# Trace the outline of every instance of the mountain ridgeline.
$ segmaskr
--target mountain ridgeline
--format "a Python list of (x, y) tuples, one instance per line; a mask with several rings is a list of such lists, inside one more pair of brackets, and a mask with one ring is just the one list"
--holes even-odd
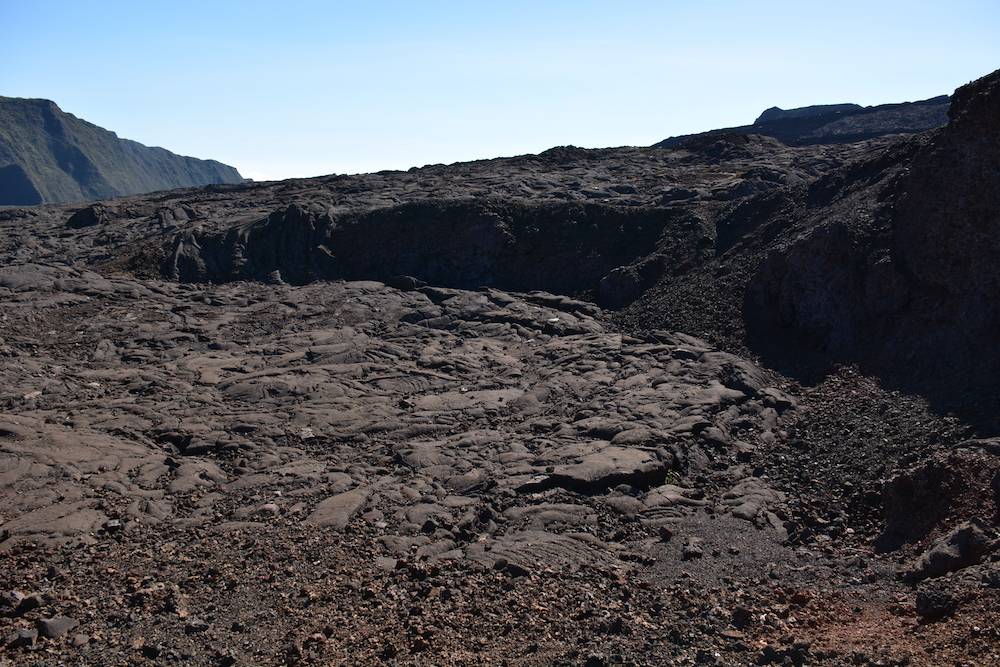
[(0, 97), (0, 205), (31, 205), (93, 200), (179, 188), (228, 183), (239, 183), (244, 180), (236, 169), (216, 161), (180, 156), (158, 147), (149, 147), (133, 141), (119, 138), (116, 134), (66, 113), (50, 100)]
[(887, 135), (921, 132), (943, 126), (947, 123), (950, 97), (944, 95), (921, 101), (889, 104), (865, 107), (855, 104), (840, 104), (818, 105), (786, 110), (774, 106), (765, 110), (752, 125), (718, 129), (702, 133), (671, 137), (653, 145), (660, 148), (673, 148), (727, 134), (756, 134), (775, 138), (790, 146), (852, 142)]

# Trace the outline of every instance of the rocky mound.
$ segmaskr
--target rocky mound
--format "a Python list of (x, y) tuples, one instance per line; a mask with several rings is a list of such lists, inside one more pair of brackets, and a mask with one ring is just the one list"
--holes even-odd
[(212, 160), (203, 160), (176, 155), (164, 149), (147, 147), (136, 142), (118, 138), (115, 134), (64, 112), (54, 103), (47, 100), (0, 97), (0, 205), (33, 205), (45, 203), (83, 201), (178, 188), (223, 183), (238, 183), (243, 180), (236, 169)]

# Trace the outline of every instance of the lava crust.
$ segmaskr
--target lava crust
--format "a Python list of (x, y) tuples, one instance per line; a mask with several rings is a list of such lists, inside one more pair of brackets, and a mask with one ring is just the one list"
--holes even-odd
[(790, 146), (762, 134), (715, 134), (669, 148), (555, 149), (535, 155), (392, 172), (178, 190), (78, 206), (6, 208), (0, 217), (0, 663), (253, 665), (398, 664), (680, 664), (985, 665), (1000, 662), (1000, 441), (996, 407), (1000, 73), (957, 90), (947, 126), (929, 132)]

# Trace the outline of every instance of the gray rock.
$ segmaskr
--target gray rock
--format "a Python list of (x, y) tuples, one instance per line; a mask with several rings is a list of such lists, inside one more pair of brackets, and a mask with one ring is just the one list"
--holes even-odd
[(305, 522), (320, 527), (329, 527), (339, 530), (343, 530), (354, 516), (363, 508), (370, 494), (369, 489), (359, 488), (332, 496), (320, 502)]
[(913, 582), (944, 575), (978, 563), (984, 555), (995, 548), (995, 544), (981, 522), (975, 520), (960, 524), (947, 535), (939, 539), (912, 564), (903, 574), (905, 580)]
[(535, 484), (542, 488), (560, 487), (588, 494), (600, 493), (624, 483), (640, 488), (647, 488), (662, 483), (670, 469), (670, 462), (662, 460), (651, 451), (613, 446), (608, 446), (584, 457), (577, 463), (555, 466), (551, 474), (543, 481)]
[(689, 537), (685, 539), (682, 549), (682, 558), (685, 560), (691, 560), (703, 557), (704, 551), (701, 538)]
[(377, 557), (375, 562), (377, 567), (383, 570), (391, 572), (396, 570), (398, 563), (397, 559), (389, 557)]
[(101, 204), (94, 204), (85, 208), (78, 210), (72, 214), (66, 223), (67, 227), (74, 229), (80, 229), (99, 225), (108, 221), (110, 217), (107, 207)]
[(922, 621), (927, 622), (938, 621), (954, 613), (958, 606), (958, 601), (952, 593), (941, 588), (929, 588), (918, 591), (916, 598), (916, 612)]
[(13, 590), (5, 591), (0, 592), (0, 605), (13, 609), (17, 609), (24, 598), (24, 594), (19, 591)]
[(36, 624), (39, 634), (43, 637), (53, 639), (61, 637), (78, 626), (79, 622), (72, 618), (65, 616), (55, 616), (55, 617), (37, 620)]

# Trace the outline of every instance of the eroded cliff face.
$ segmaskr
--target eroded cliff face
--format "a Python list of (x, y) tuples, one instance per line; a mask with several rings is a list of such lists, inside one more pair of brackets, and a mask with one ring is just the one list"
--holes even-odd
[(604, 304), (618, 305), (639, 295), (643, 286), (642, 267), (650, 263), (679, 265), (696, 261), (711, 243), (711, 231), (696, 217), (684, 211), (663, 208), (625, 207), (602, 204), (529, 204), (489, 200), (439, 200), (381, 208), (362, 213), (335, 215), (294, 204), (261, 220), (225, 230), (181, 235), (171, 242), (162, 269), (164, 275), (192, 282), (279, 279), (295, 284), (334, 279), (369, 279), (390, 281), (403, 275), (425, 284), (470, 288), (488, 286), (525, 291), (538, 290), (574, 295), (595, 295)]
[(814, 226), (799, 237), (774, 249), (754, 277), (748, 290), (746, 316), (760, 336), (790, 334), (838, 358), (868, 362), (882, 369), (926, 379), (943, 375), (985, 378), (997, 371), (1000, 360), (996, 356), (1000, 285), (1000, 77), (996, 73), (960, 88), (955, 94), (948, 126), (924, 138), (917, 139), (869, 184), (847, 176), (828, 206), (801, 214), (814, 218)]
[(0, 97), (0, 205), (29, 205), (102, 199), (154, 191), (222, 183), (239, 183), (243, 180), (236, 169), (212, 160), (203, 160), (177, 155), (162, 148), (148, 147), (133, 141), (121, 139), (115, 134), (62, 111), (55, 103), (47, 100)]
[(913, 342), (920, 356), (943, 356), (967, 371), (997, 372), (998, 368), (997, 345), (1000, 340), (1000, 160), (1000, 72), (957, 89), (949, 125), (933, 138), (914, 160), (908, 175), (900, 183), (901, 193), (893, 216), (894, 230), (892, 251), (901, 273), (909, 278), (911, 323), (901, 321), (900, 328), (909, 325), (926, 332), (924, 337)]

